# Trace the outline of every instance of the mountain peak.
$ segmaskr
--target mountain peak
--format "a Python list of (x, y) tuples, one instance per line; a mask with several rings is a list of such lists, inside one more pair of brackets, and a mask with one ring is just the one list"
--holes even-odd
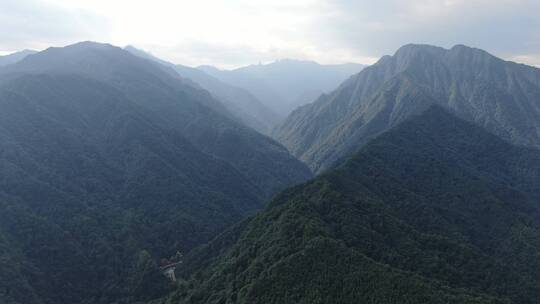
[(15, 64), (8, 67), (2, 71), (7, 73), (11, 72), (38, 73), (50, 72), (66, 74), (84, 74), (91, 77), (99, 79), (105, 79), (121, 70), (127, 74), (143, 70), (152, 71), (155, 75), (165, 73), (172, 74), (171, 72), (167, 72), (164, 68), (158, 67), (146, 60), (137, 57), (119, 47), (114, 46), (110, 44), (88, 41), (84, 41), (63, 47), (52, 47), (27, 57)]
[(61, 47), (51, 47), (39, 53), (49, 54), (50, 53), (56, 54), (58, 52), (62, 54), (77, 52), (88, 51), (96, 51), (94, 50), (106, 51), (121, 50), (121, 48), (112, 45), (107, 43), (103, 43), (91, 41), (83, 41)]
[(395, 52), (395, 56), (396, 55), (404, 54), (414, 52), (430, 52), (433, 54), (442, 54), (453, 51), (474, 51), (478, 52), (487, 53), (486, 51), (476, 48), (472, 47), (462, 44), (457, 44), (448, 49), (443, 47), (426, 44), (421, 44), (411, 43), (402, 46)]
[(81, 41), (64, 47), (64, 49), (83, 49), (87, 48), (98, 49), (113, 49), (111, 48), (117, 49), (121, 49), (108, 43), (104, 43), (93, 41)]
[(327, 169), (336, 160), (350, 155), (373, 137), (387, 130), (411, 115), (418, 114), (431, 104), (436, 103), (452, 110), (461, 118), (474, 122), (503, 138), (516, 144), (540, 148), (540, 69), (529, 68), (502, 60), (482, 50), (458, 44), (450, 49), (423, 44), (409, 44), (400, 48), (394, 55), (381, 58), (378, 63), (364, 70), (327, 96), (293, 113), (276, 131), (276, 135), (293, 153), (311, 166), (314, 171)]
[(425, 44), (406, 44), (398, 49), (395, 54), (394, 56), (396, 57), (409, 56), (414, 54), (423, 53), (427, 53), (435, 55), (440, 55), (444, 54), (447, 50), (441, 47)]
[(486, 51), (480, 49), (467, 46), (462, 44), (458, 44), (448, 49), (441, 47), (424, 44), (408, 44), (399, 48), (396, 52), (393, 57), (401, 60), (409, 58), (413, 58), (415, 56), (419, 56), (420, 54), (441, 57), (447, 56), (451, 57), (457, 54), (468, 56), (488, 56), (491, 58), (497, 58)]
[(85, 41), (61, 47), (51, 47), (41, 52), (36, 53), (35, 56), (26, 58), (23, 61), (31, 60), (33, 64), (43, 61), (46, 63), (45, 61), (57, 59), (57, 60), (69, 62), (76, 59), (82, 59), (86, 57), (88, 60), (89, 52), (95, 56), (97, 50), (101, 54), (116, 52), (118, 54), (124, 50), (110, 44), (101, 43), (89, 41)]

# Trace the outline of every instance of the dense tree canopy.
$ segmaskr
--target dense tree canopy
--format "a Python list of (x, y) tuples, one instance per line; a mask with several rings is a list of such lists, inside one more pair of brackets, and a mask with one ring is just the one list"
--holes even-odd
[(540, 185), (540, 151), (513, 146), (480, 128), (461, 120), (439, 107), (432, 107), (421, 115), (399, 126), (371, 142), (346, 163), (306, 184), (288, 190), (279, 195), (265, 211), (237, 226), (191, 254), (180, 272), (187, 279), (179, 290), (162, 302), (167, 303), (399, 303), (507, 303), (534, 304), (540, 297), (540, 217), (538, 192)]
[(186, 85), (175, 72), (111, 46), (92, 43), (83, 43), (63, 48), (53, 48), (28, 57), (19, 63), (0, 69), (0, 213), (0, 302), (11, 304), (62, 304), (133, 303), (163, 296), (169, 289), (169, 283), (156, 266), (156, 262), (179, 251), (185, 252), (211, 239), (225, 228), (263, 207), (266, 199), (280, 189), (308, 178), (310, 171), (277, 143), (237, 122), (205, 91)]

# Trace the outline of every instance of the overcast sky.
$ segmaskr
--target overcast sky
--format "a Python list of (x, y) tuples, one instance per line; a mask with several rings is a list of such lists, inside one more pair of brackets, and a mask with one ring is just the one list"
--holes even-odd
[(371, 63), (384, 54), (393, 54), (397, 48), (406, 43), (425, 43), (448, 47), (461, 44), (482, 48), (503, 58), (540, 66), (540, 0), (292, 0), (153, 0), (149, 1), (129, 0), (0, 0), (0, 54), (28, 48), (40, 50), (50, 46), (61, 46), (84, 40), (107, 42), (120, 46), (132, 44), (170, 61), (193, 66), (207, 64), (228, 68), (285, 58), (313, 60), (323, 63), (357, 62)]

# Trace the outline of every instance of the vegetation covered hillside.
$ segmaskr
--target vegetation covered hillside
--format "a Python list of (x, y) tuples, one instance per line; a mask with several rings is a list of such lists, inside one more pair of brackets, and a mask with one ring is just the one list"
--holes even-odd
[(496, 303), (534, 304), (540, 297), (540, 219), (539, 202), (540, 152), (511, 145), (478, 127), (459, 119), (442, 108), (435, 106), (372, 141), (343, 165), (305, 184), (290, 189), (280, 194), (264, 212), (242, 223), (191, 254), (180, 272), (186, 280), (178, 291), (162, 302), (169, 304), (188, 303)]
[(170, 289), (169, 283), (158, 269), (160, 261), (180, 252), (184, 253), (211, 239), (226, 228), (263, 207), (268, 197), (280, 189), (309, 178), (309, 170), (277, 143), (231, 119), (223, 107), (206, 92), (183, 84), (176, 74), (112, 46), (92, 43), (83, 43), (59, 49), (51, 49), (28, 57), (19, 63), (3, 68), (0, 72), (0, 230), (0, 304), (64, 304), (135, 303), (161, 297)]

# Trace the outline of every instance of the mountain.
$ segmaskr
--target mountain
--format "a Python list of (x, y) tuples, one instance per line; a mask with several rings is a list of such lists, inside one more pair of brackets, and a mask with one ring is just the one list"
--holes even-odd
[(18, 62), (28, 56), (36, 53), (36, 51), (30, 50), (24, 50), (22, 51), (3, 56), (0, 56), (0, 67), (4, 66)]
[(176, 65), (162, 60), (132, 46), (128, 46), (124, 49), (137, 56), (164, 64), (176, 70), (181, 77), (192, 80), (195, 85), (208, 91), (216, 98), (225, 105), (228, 110), (240, 120), (248, 126), (264, 134), (269, 134), (273, 127), (277, 124), (279, 117), (268, 108), (262, 104), (259, 100), (246, 90), (227, 84), (208, 74), (198, 69), (193, 68), (181, 65)]
[(62, 48), (52, 48), (29, 57), (15, 65), (4, 68), (0, 73), (0, 80), (23, 73), (38, 74), (46, 73), (53, 74), (76, 74), (114, 86), (135, 103), (154, 115), (160, 126), (180, 132), (185, 137), (199, 149), (208, 154), (227, 161), (251, 180), (269, 197), (287, 186), (307, 179), (312, 175), (307, 168), (288, 153), (286, 149), (275, 141), (252, 130), (237, 122), (227, 109), (206, 91), (193, 86), (191, 81), (180, 78), (174, 70), (130, 54), (122, 49), (104, 44), (85, 42)]
[(439, 106), (432, 106), (420, 114), (414, 116), (373, 140), (342, 165), (302, 185), (291, 188), (278, 195), (266, 210), (230, 229), (208, 244), (193, 251), (186, 259), (178, 274), (185, 280), (177, 291), (162, 302), (167, 304), (186, 303), (379, 303), (483, 303), (534, 304), (540, 296), (540, 154), (538, 150), (512, 145), (477, 126), (461, 119)]
[(338, 160), (352, 154), (371, 139), (411, 116), (421, 112), (432, 104), (438, 104), (453, 110), (459, 117), (474, 122), (495, 134), (515, 144), (540, 148), (540, 69), (501, 60), (481, 50), (460, 45), (447, 49), (425, 45), (408, 45), (399, 49), (394, 56), (385, 56), (373, 65), (346, 81), (334, 92), (320, 97), (316, 102), (297, 109), (278, 127), (273, 135), (295, 155), (306, 163), (316, 172), (322, 172)]
[(268, 197), (282, 188), (310, 178), (310, 171), (273, 140), (235, 121), (221, 104), (207, 92), (187, 84), (174, 71), (110, 45), (86, 42), (60, 48), (50, 48), (0, 70), (0, 246), (0, 303), (35, 304), (137, 303), (162, 296), (171, 288), (157, 266), (161, 259), (167, 259), (178, 251), (185, 252), (211, 239), (225, 228), (263, 207)]
[[(0, 251), (0, 287), (0, 302), (5, 303), (91, 303), (111, 303), (115, 299), (134, 296), (141, 287), (131, 281), (140, 271), (134, 270), (136, 257), (147, 249), (155, 260), (168, 257), (178, 250), (185, 252), (215, 235), (222, 229), (263, 206), (263, 196), (256, 186), (231, 165), (202, 152), (177, 133), (158, 126), (138, 107), (113, 88), (104, 84), (73, 76), (28, 75), (3, 85), (0, 90), (1, 130), (0, 234), (4, 234), (5, 245), (12, 253)], [(167, 285), (155, 279), (155, 292), (140, 296), (152, 297), (160, 294)]]
[(199, 67), (199, 69), (229, 84), (244, 88), (250, 92), (275, 112), (284, 117), (298, 107), (313, 101), (321, 94), (333, 90), (341, 83), (352, 75), (357, 73), (365, 66), (357, 64), (322, 65), (312, 61), (303, 61), (286, 59), (267, 64), (252, 65), (232, 70), (219, 70), (213, 67), (205, 66)]

